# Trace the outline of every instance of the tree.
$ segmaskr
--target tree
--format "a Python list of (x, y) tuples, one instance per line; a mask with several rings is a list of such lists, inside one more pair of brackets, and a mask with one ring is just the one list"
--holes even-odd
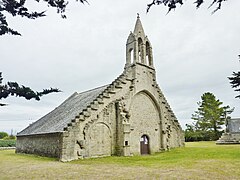
[[(232, 87), (232, 88), (236, 89), (233, 91), (236, 91), (240, 93), (240, 71), (236, 72), (233, 72), (232, 77), (228, 77), (228, 78), (230, 81), (230, 83)], [(234, 98), (240, 98), (240, 95), (238, 95)], [(238, 55), (239, 57), (240, 60), (240, 55)]]
[[(230, 81), (230, 83), (232, 87), (232, 88), (236, 89), (233, 91), (236, 91), (240, 93), (240, 71), (236, 72), (233, 72), (232, 77), (228, 77), (228, 78)], [(240, 95), (237, 95), (236, 98), (240, 98)]]
[(201, 97), (201, 102), (196, 103), (199, 105), (199, 106), (197, 111), (192, 115), (192, 119), (195, 121), (194, 125), (195, 131), (201, 131), (205, 133), (206, 134), (210, 134), (210, 139), (208, 140), (216, 140), (220, 137), (221, 133), (222, 125), (224, 125), (227, 120), (230, 119), (230, 115), (233, 111), (235, 109), (228, 107), (230, 106), (223, 106), (222, 107), (223, 103), (215, 97), (213, 93), (207, 92), (208, 93), (204, 93)]
[[(177, 5), (183, 5), (183, 0), (152, 0), (152, 2), (148, 4), (147, 5), (147, 12), (149, 12), (150, 8), (155, 5), (162, 5), (168, 7), (168, 12), (169, 12), (177, 7)], [(222, 3), (228, 0), (209, 0), (209, 2), (211, 2), (209, 6), (209, 8), (215, 5), (217, 6), (213, 12), (211, 13), (215, 13), (217, 10), (221, 9)], [(194, 0), (195, 5), (196, 3), (196, 8), (198, 8), (205, 2), (202, 0)]]
[[(56, 88), (44, 89), (40, 92), (35, 91), (35, 92), (30, 88), (22, 85), (20, 86), (15, 82), (7, 82), (6, 84), (2, 84), (2, 80), (3, 80), (2, 76), (2, 72), (0, 72), (0, 100), (7, 97), (12, 96), (23, 97), (28, 100), (33, 99), (38, 100), (39, 102), (41, 96), (51, 93), (56, 92), (60, 92), (60, 90)], [(7, 104), (0, 103), (0, 106), (4, 106)]]
[(4, 139), (3, 138), (8, 136), (8, 133), (4, 132), (0, 132), (0, 139)]
[[(29, 8), (26, 5), (26, 0), (0, 0), (0, 35), (8, 34), (17, 35), (21, 35), (19, 32), (10, 28), (6, 19), (6, 14), (11, 14), (13, 17), (18, 16), (24, 17), (30, 19), (35, 19), (37, 18), (46, 16), (45, 11), (39, 11), (41, 12), (34, 11), (36, 12), (30, 12)], [(68, 1), (64, 0), (41, 0), (47, 3), (48, 7), (52, 7), (57, 9), (57, 13), (60, 13), (62, 18), (66, 18), (66, 16), (64, 13), (66, 8), (68, 4)], [(88, 1), (84, 0), (79, 0), (83, 4)], [(34, 1), (38, 3), (42, 1), (40, 0), (36, 0)]]
[(185, 134), (185, 141), (187, 142), (200, 141), (204, 140), (203, 136), (201, 132), (202, 131), (196, 130), (196, 129), (194, 124), (186, 124), (186, 128), (184, 132)]

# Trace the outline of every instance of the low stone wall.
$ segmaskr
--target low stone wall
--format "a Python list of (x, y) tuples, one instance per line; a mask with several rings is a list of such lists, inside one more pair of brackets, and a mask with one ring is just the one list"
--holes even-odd
[(61, 131), (56, 133), (39, 134), (29, 135), (17, 136), (16, 147), (16, 153), (20, 153), (35, 154), (43, 156), (54, 157), (58, 158), (60, 157), (62, 142), (62, 135)]
[(220, 139), (216, 141), (216, 144), (240, 144), (240, 133), (223, 133)]
[(0, 147), (0, 150), (4, 150), (15, 149), (17, 147)]

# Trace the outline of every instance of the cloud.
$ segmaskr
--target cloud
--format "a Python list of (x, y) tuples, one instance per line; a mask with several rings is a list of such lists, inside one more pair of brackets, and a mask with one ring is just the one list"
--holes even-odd
[(146, 2), (134, 0), (112, 1), (103, 0), (90, 2), (90, 6), (76, 3), (71, 3), (67, 10), (67, 19), (63, 21), (53, 9), (48, 9), (48, 17), (32, 21), (20, 18), (11, 18), (9, 23), (23, 34), (23, 37), (5, 36), (1, 37), (0, 47), (1, 51), (0, 59), (4, 80), (16, 81), (37, 90), (50, 87), (59, 87), (64, 93), (46, 96), (39, 102), (27, 101), (22, 99), (12, 98), (6, 100), (10, 105), (1, 109), (0, 116), (0, 131), (13, 129), (19, 131), (27, 126), (32, 121), (36, 120), (53, 109), (74, 92), (79, 92), (110, 83), (123, 71), (125, 60), (125, 46), (128, 35), (133, 30), (136, 18), (136, 12), (140, 13), (145, 32), (149, 38), (153, 47), (154, 57), (154, 65), (156, 69), (158, 82), (166, 97), (182, 125), (190, 121), (191, 115), (197, 107), (196, 103), (200, 100), (200, 96), (205, 92), (209, 91), (213, 93), (225, 104), (236, 107), (233, 116), (239, 117), (239, 100), (235, 99), (236, 94), (230, 86), (227, 77), (231, 75), (233, 71), (240, 70), (237, 57), (240, 49), (240, 26), (239, 1), (227, 2), (220, 11), (213, 15), (207, 8), (203, 7), (197, 10), (189, 2), (167, 15), (167, 10), (162, 7), (155, 7), (146, 15)]

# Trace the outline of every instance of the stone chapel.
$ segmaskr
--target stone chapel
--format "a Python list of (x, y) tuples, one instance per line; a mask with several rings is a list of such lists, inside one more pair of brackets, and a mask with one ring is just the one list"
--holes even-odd
[(60, 161), (69, 161), (81, 158), (89, 157), (112, 156), (110, 155), (125, 156), (151, 154), (172, 148), (184, 146), (184, 135), (180, 125), (156, 81), (156, 73), (153, 62), (153, 56), (151, 43), (145, 34), (139, 16), (137, 19), (134, 30), (130, 33), (126, 45), (126, 61), (123, 73), (110, 84), (80, 93), (75, 92), (59, 106), (17, 134), (16, 153), (27, 153), (59, 158)]

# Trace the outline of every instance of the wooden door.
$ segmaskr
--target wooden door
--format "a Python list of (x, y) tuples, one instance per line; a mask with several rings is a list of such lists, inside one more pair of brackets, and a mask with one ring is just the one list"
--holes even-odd
[(147, 136), (145, 135), (143, 135), (140, 140), (140, 151), (141, 155), (149, 154), (149, 140)]

